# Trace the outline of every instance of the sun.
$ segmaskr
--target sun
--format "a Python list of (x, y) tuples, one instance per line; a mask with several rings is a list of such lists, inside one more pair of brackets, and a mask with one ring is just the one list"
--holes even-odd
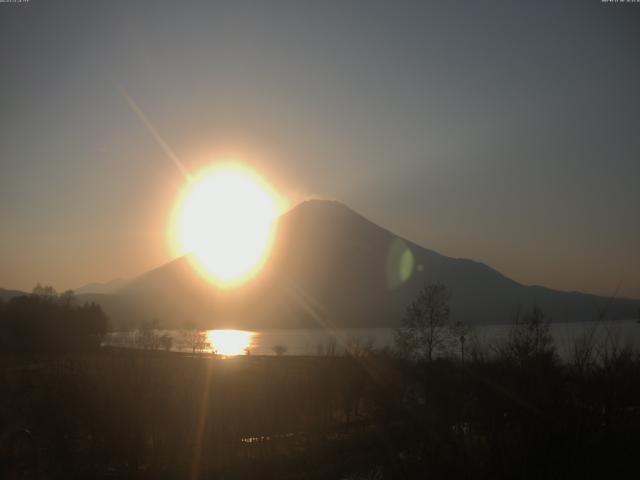
[(187, 254), (196, 268), (215, 284), (222, 287), (232, 287), (243, 283), (255, 275), (265, 263), (273, 242), (279, 210), (278, 199), (269, 186), (254, 171), (236, 164), (227, 164), (206, 171), (192, 181), (179, 202), (173, 230), (181, 253)]

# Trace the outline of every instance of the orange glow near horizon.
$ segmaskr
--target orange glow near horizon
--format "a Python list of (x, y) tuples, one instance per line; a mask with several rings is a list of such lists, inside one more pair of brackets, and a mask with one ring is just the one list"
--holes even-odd
[(218, 286), (228, 288), (240, 285), (258, 273), (268, 258), (275, 235), (277, 221), (283, 206), (278, 196), (262, 178), (253, 171), (238, 164), (227, 163), (205, 171), (190, 182), (178, 201), (171, 228), (171, 235), (175, 254), (188, 254), (192, 265), (207, 279)]

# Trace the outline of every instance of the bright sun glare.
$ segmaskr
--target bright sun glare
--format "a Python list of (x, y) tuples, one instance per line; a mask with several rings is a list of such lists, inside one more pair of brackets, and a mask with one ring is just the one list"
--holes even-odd
[(263, 180), (251, 170), (237, 165), (226, 165), (208, 171), (193, 181), (181, 201), (178, 210), (177, 223), (174, 227), (181, 252), (189, 254), (197, 269), (218, 286), (227, 287), (237, 286), (250, 278), (258, 272), (266, 260), (275, 234), (275, 227), (279, 211), (277, 198)]
[(220, 355), (227, 356), (232, 356), (241, 355), (247, 352), (251, 347), (253, 338), (255, 334), (249, 331), (235, 330), (211, 330), (207, 332), (209, 341), (211, 345), (212, 351)]

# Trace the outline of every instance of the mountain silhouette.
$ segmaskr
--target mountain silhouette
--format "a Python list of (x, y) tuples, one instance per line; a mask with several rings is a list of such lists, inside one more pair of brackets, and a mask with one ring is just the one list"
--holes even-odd
[(74, 289), (74, 290), (77, 295), (88, 294), (110, 294), (115, 292), (126, 284), (128, 280), (120, 278), (116, 278), (104, 283), (96, 282), (91, 283)]
[(518, 307), (538, 306), (556, 321), (595, 320), (604, 309), (609, 319), (633, 318), (640, 305), (640, 300), (614, 299), (575, 292), (564, 292), (538, 286), (523, 286), (488, 266), (471, 260), (447, 257), (402, 238), (368, 220), (338, 201), (310, 200), (298, 205), (280, 218), (277, 237), (270, 257), (264, 268), (253, 280), (238, 288), (228, 290), (216, 288), (196, 273), (187, 257), (182, 257), (132, 279), (109, 294), (95, 293), (80, 295), (80, 299), (99, 302), (117, 326), (119, 322), (158, 319), (167, 327), (194, 324), (211, 328), (344, 327), (396, 326), (401, 322), (405, 308), (426, 281), (443, 282), (451, 292), (452, 319), (477, 324), (508, 322)]

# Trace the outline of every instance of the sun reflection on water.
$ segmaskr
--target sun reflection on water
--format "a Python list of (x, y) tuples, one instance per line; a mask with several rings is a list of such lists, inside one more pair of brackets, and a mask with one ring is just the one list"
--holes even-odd
[(242, 355), (250, 352), (253, 345), (253, 339), (256, 334), (255, 332), (239, 330), (226, 329), (224, 330), (210, 330), (206, 332), (211, 346), (212, 352), (225, 356), (233, 356)]

